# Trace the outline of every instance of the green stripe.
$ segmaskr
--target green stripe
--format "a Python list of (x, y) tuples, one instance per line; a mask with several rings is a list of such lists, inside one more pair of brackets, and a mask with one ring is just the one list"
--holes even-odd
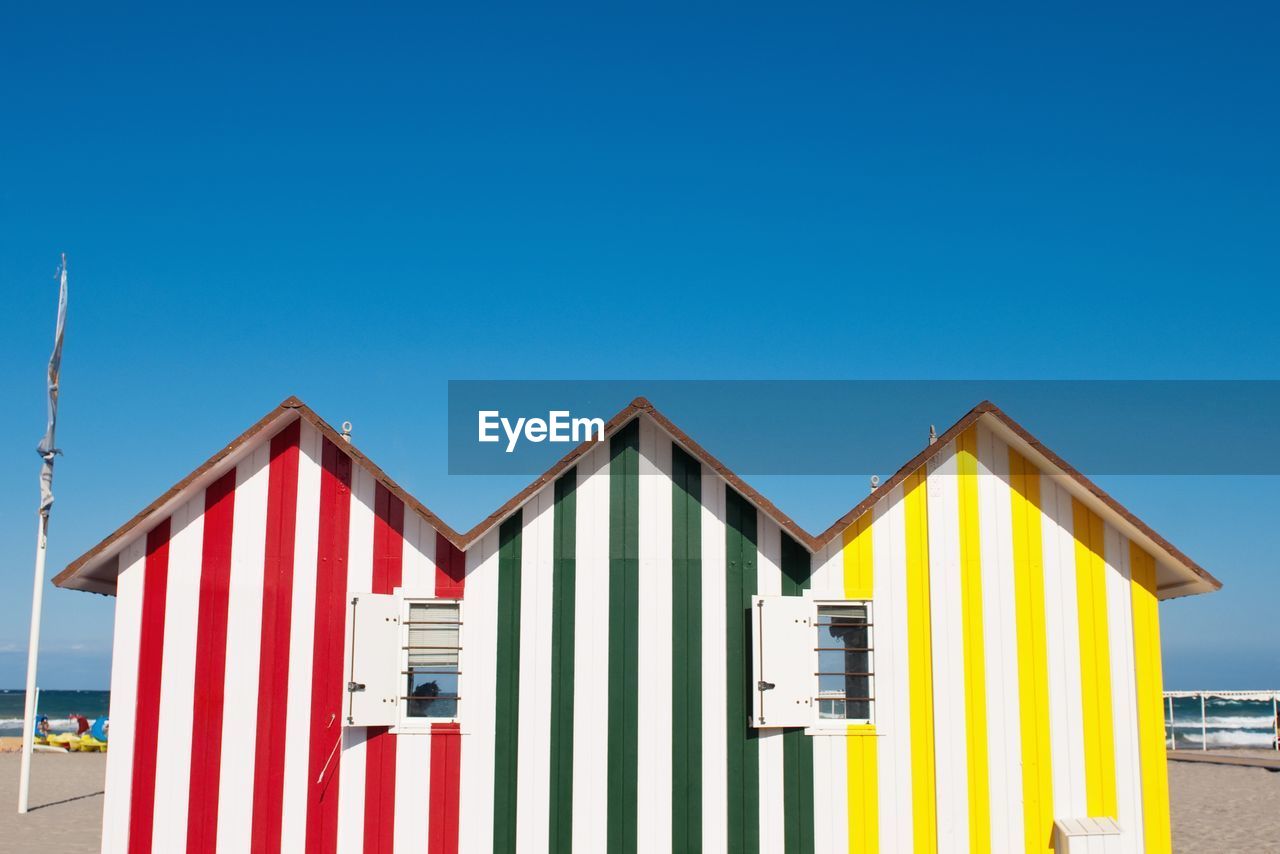
[[(804, 733), (802, 728), (785, 729), (783, 735), (784, 757), (784, 826), (786, 854), (814, 854), (814, 791), (812, 738)], [(801, 596), (810, 583), (811, 557), (802, 545), (784, 533), (781, 544), (782, 596)]]
[(570, 852), (572, 848), (574, 689), (576, 550), (576, 469), (572, 469), (555, 482), (554, 501), (551, 700), (549, 852)]
[(672, 519), (672, 642), (672, 850), (678, 852), (699, 851), (702, 845), (702, 677), (701, 668), (702, 650), (701, 467), (697, 460), (673, 444), (672, 451), (673, 506)]
[(757, 733), (749, 724), (751, 704), (751, 626), (748, 616), (757, 583), (757, 522), (755, 507), (739, 494), (726, 487), (725, 519), (726, 523), (727, 708), (728, 850), (737, 854), (759, 854), (759, 770)]
[(609, 548), (609, 633), (608, 715), (607, 850), (616, 854), (633, 854), (637, 848), (638, 684), (638, 587), (639, 421), (634, 419), (615, 434), (611, 441)]
[(519, 667), (522, 512), (518, 511), (499, 527), (496, 687), (496, 717), (493, 852), (514, 852), (516, 848), (517, 775), (519, 700)]

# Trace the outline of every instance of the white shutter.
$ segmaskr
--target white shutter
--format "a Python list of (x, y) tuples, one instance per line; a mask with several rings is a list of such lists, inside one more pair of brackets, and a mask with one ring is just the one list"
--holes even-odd
[(753, 647), (751, 653), (753, 664), (753, 688), (752, 727), (803, 727), (813, 725), (813, 697), (816, 684), (816, 636), (813, 621), (814, 606), (811, 600), (801, 597), (766, 596), (752, 598)]
[(397, 722), (398, 697), (401, 693), (401, 646), (398, 596), (362, 593), (353, 595), (351, 602), (352, 645), (347, 689), (348, 704), (346, 724), (350, 726), (394, 726)]

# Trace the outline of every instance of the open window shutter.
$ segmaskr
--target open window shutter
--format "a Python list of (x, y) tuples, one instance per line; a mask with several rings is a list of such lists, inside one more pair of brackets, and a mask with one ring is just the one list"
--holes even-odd
[(400, 601), (392, 594), (354, 594), (351, 601), (352, 642), (348, 685), (348, 705), (346, 723), (351, 726), (394, 726), (397, 722), (398, 697), (401, 693), (400, 666), (401, 650), (399, 613)]
[(751, 652), (753, 663), (753, 686), (752, 727), (801, 727), (813, 724), (813, 698), (816, 676), (815, 636), (812, 621), (814, 607), (812, 601), (801, 597), (766, 596), (752, 598), (753, 647)]

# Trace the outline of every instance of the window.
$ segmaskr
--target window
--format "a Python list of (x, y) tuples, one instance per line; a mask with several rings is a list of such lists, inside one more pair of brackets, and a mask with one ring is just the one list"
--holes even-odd
[(823, 604), (818, 606), (815, 620), (817, 665), (817, 716), (820, 721), (849, 721), (870, 722), (872, 718), (872, 705), (874, 701), (872, 659), (873, 641), (869, 602), (851, 602), (842, 604)]
[(408, 601), (403, 624), (403, 671), (405, 694), (402, 699), (405, 719), (455, 719), (458, 713), (459, 693), (459, 645), (460, 607), (457, 602), (441, 601)]

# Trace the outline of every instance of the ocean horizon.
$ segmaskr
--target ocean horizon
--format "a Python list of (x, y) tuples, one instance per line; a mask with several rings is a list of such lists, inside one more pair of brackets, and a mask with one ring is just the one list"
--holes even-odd
[[(72, 731), (74, 727), (70, 719), (70, 714), (80, 714), (92, 721), (96, 718), (108, 714), (110, 690), (72, 689), (42, 689), (39, 693), (37, 713), (48, 715), (52, 732)], [(24, 716), (25, 689), (0, 689), (0, 736), (21, 736)]]

